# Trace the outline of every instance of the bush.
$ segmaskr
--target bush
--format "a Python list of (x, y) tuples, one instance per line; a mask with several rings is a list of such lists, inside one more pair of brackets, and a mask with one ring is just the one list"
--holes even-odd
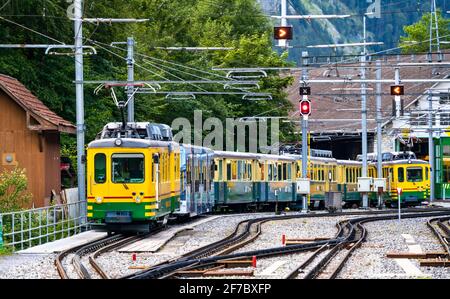
[(21, 209), (30, 202), (32, 196), (27, 190), (28, 181), (23, 169), (17, 168), (11, 171), (3, 171), (0, 175), (0, 212), (5, 212), (16, 211)]

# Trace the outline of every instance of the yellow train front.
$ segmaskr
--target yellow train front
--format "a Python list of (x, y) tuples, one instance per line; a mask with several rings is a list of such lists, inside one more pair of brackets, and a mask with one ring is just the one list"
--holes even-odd
[(108, 231), (147, 231), (160, 222), (166, 222), (170, 214), (179, 208), (180, 186), (180, 152), (179, 145), (171, 141), (167, 141), (130, 138), (119, 138), (97, 139), (88, 145), (87, 156), (87, 196), (88, 200), (87, 213), (89, 222), (105, 225)]

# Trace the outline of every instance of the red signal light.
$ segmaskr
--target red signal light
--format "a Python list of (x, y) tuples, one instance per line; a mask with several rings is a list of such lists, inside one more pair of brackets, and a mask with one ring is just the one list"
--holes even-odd
[(300, 112), (302, 116), (309, 116), (311, 113), (311, 102), (308, 100), (302, 100), (300, 103)]
[(274, 39), (279, 40), (292, 40), (293, 36), (293, 33), (292, 26), (285, 26), (281, 27), (274, 27)]

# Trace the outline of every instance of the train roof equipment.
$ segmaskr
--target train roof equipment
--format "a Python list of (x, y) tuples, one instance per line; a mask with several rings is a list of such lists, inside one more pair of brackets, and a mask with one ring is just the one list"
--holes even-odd
[(123, 124), (120, 122), (112, 122), (105, 125), (102, 131), (97, 135), (97, 139), (122, 138), (146, 139), (148, 140), (173, 141), (173, 135), (171, 127), (167, 125), (163, 124), (154, 123), (146, 122), (134, 122), (132, 123), (128, 122), (124, 128)]

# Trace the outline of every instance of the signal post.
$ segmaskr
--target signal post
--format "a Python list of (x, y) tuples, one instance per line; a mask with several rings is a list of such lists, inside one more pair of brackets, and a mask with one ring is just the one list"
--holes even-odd
[(299, 110), (302, 118), (302, 180), (300, 184), (297, 188), (297, 192), (302, 195), (302, 212), (307, 214), (308, 210), (308, 198), (307, 198), (310, 193), (310, 181), (307, 176), (308, 147), (308, 140), (307, 136), (308, 132), (308, 119), (311, 114), (311, 103), (308, 98), (309, 95), (311, 95), (311, 88), (306, 86), (306, 82), (308, 79), (308, 74), (306, 68), (308, 64), (308, 55), (307, 51), (302, 53), (303, 60), (302, 81), (299, 92), (301, 97)]

